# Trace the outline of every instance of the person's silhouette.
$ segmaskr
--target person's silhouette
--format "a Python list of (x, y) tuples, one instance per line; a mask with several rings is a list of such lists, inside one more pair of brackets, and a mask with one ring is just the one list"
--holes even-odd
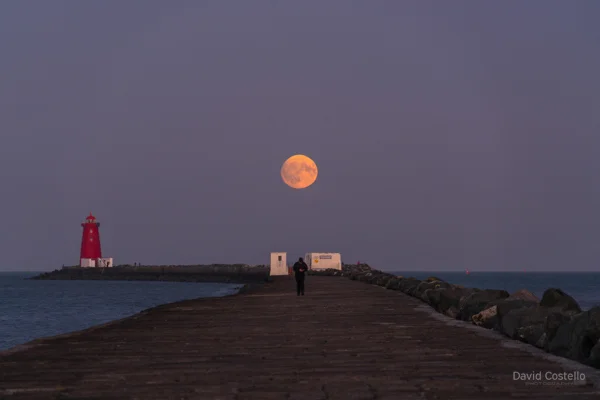
[(304, 262), (301, 256), (298, 261), (294, 264), (293, 268), (297, 285), (297, 295), (300, 296), (300, 295), (304, 296), (304, 288), (305, 274), (308, 269), (308, 265)]

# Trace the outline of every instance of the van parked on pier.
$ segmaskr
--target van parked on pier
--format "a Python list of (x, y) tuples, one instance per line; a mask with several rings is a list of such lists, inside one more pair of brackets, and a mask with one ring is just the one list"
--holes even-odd
[(304, 260), (310, 269), (336, 269), (341, 270), (342, 268), (341, 253), (306, 253), (304, 259)]

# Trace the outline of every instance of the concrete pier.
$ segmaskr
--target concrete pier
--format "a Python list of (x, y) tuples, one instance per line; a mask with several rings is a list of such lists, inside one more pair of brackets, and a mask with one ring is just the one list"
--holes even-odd
[[(37, 341), (0, 354), (0, 399), (225, 399), (238, 400), (301, 399), (314, 400), (387, 399), (391, 400), (430, 399), (599, 399), (600, 391), (593, 385), (589, 369), (576, 363), (564, 364), (513, 346), (502, 345), (502, 341), (482, 329), (470, 329), (429, 313), (423, 303), (402, 293), (338, 277), (308, 276), (305, 297), (296, 297), (293, 279), (282, 277), (255, 290), (229, 297), (192, 300), (158, 307), (129, 318), (76, 333)], [(569, 385), (546, 382), (525, 382), (512, 379), (515, 372), (528, 373), (537, 372), (587, 372), (587, 383)]]

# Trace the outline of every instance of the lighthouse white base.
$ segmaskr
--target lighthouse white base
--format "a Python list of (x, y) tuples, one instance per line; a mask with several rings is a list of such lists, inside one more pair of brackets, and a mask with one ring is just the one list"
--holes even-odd
[(83, 267), (95, 267), (96, 265), (96, 261), (95, 259), (83, 258), (80, 261), (80, 266)]

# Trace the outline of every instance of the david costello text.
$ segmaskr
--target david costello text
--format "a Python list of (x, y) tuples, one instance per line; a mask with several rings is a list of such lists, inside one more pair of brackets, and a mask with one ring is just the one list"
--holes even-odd
[(570, 372), (561, 372), (559, 373), (551, 371), (539, 371), (523, 372), (513, 371), (513, 380), (517, 381), (521, 381), (527, 384), (540, 385), (565, 385), (584, 384), (586, 379), (585, 374), (578, 371)]

